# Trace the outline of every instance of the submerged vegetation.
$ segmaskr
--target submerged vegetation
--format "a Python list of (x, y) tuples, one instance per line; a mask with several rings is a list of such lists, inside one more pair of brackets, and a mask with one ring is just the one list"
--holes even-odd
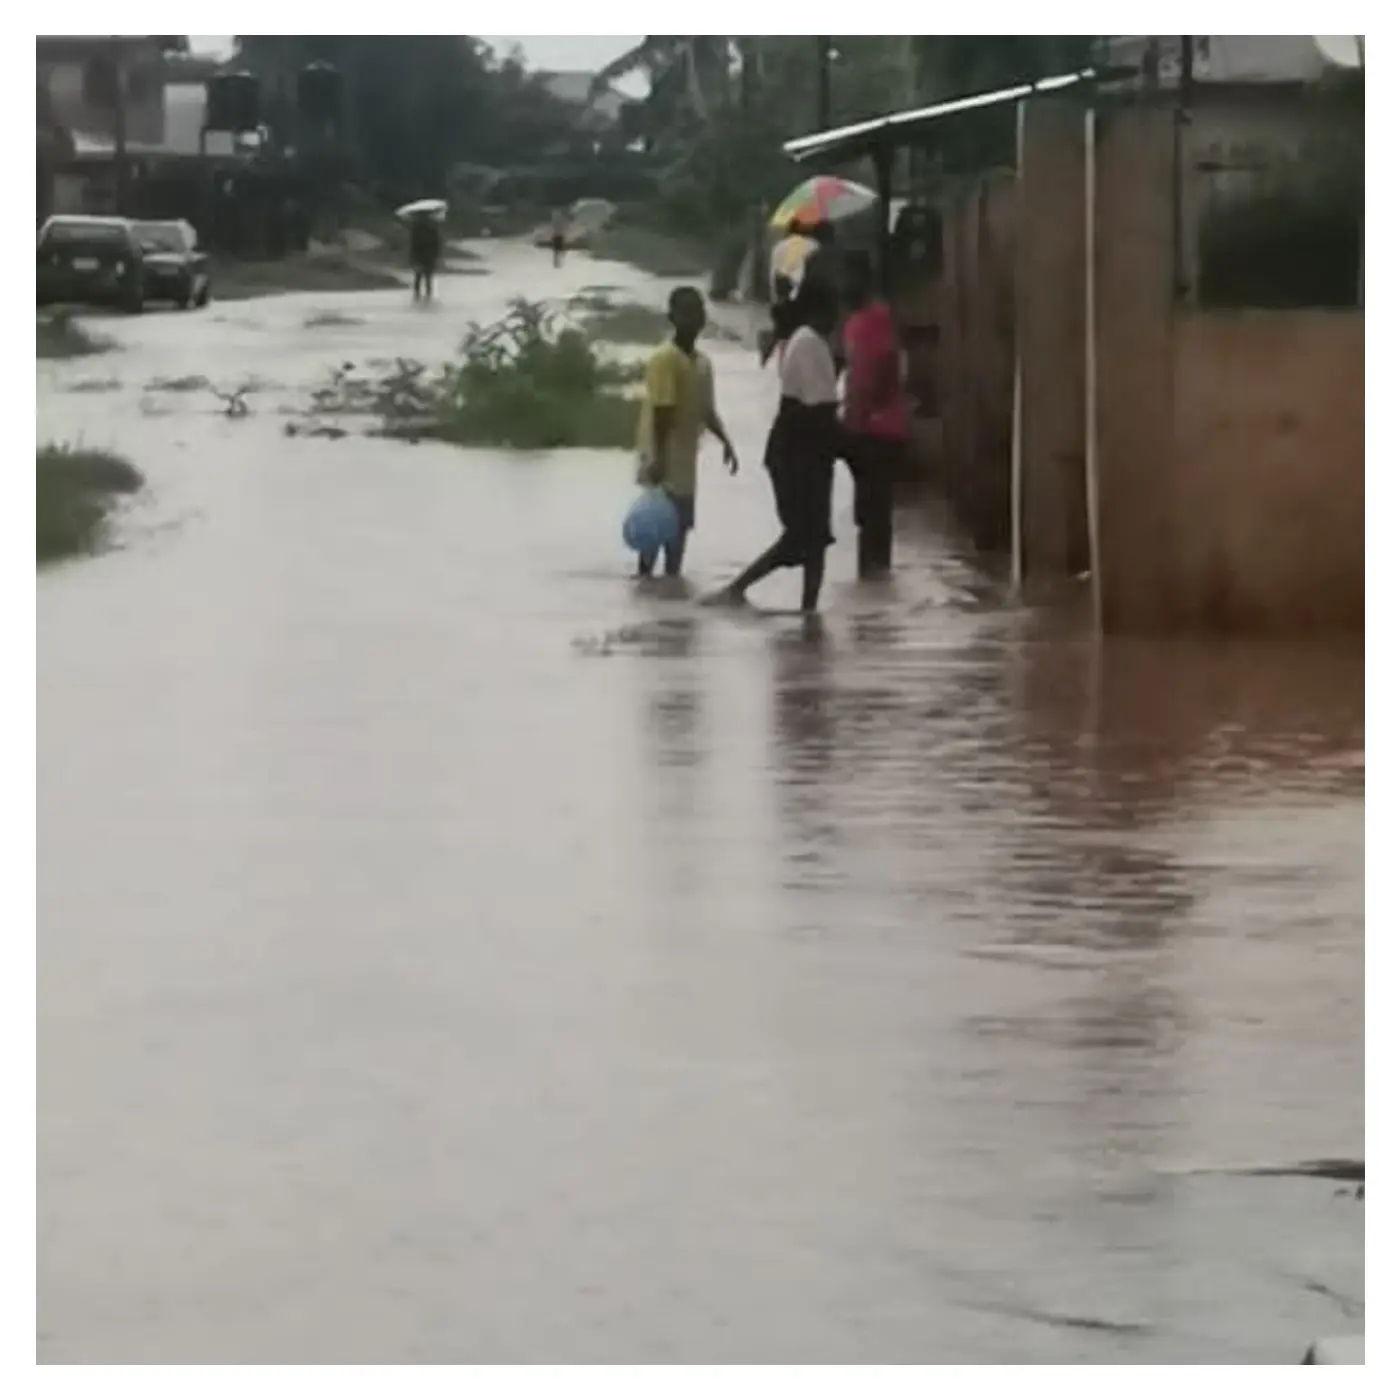
[(652, 345), (664, 339), (670, 333), (670, 323), (664, 310), (635, 302), (614, 303), (603, 297), (577, 298), (570, 303), (569, 312), (577, 317), (585, 334), (594, 341), (633, 345)]
[(125, 459), (114, 454), (66, 444), (47, 444), (36, 451), (36, 501), (37, 563), (42, 564), (99, 549), (104, 543), (109, 516), (118, 497), (138, 491), (144, 482), (139, 472)]
[(313, 398), (306, 424), (289, 426), (289, 434), (336, 435), (323, 420), (346, 415), (370, 417), (376, 433), (414, 441), (428, 439), (465, 445), (537, 449), (564, 447), (621, 448), (633, 444), (638, 406), (625, 390), (641, 376), (639, 366), (614, 362), (600, 355), (583, 332), (563, 324), (542, 305), (518, 298), (499, 321), (469, 325), (457, 359), (434, 370), (418, 361), (399, 359), (392, 370), (374, 375), (358, 374), (354, 365), (342, 366)]

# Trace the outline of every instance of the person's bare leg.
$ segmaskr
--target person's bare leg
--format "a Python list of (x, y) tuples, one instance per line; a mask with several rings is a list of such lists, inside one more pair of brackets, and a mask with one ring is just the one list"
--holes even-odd
[(667, 578), (678, 578), (681, 574), (688, 538), (689, 531), (682, 530), (675, 544), (666, 546), (664, 550), (664, 572)]
[(825, 563), (825, 550), (812, 556), (804, 565), (801, 609), (805, 613), (815, 613), (824, 577)]
[(766, 550), (759, 556), (730, 583), (709, 598), (708, 602), (736, 604), (744, 602), (748, 589), (783, 566), (785, 562), (784, 543), (780, 540)]

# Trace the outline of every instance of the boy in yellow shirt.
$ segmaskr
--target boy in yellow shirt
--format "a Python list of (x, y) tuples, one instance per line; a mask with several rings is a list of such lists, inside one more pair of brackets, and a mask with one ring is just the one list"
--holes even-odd
[[(707, 357), (695, 347), (706, 320), (704, 300), (698, 290), (689, 286), (676, 288), (668, 300), (668, 315), (673, 328), (673, 338), (652, 354), (647, 366), (638, 433), (641, 483), (662, 486), (676, 508), (682, 529), (674, 546), (665, 549), (664, 568), (667, 577), (680, 576), (688, 534), (694, 528), (698, 449), (702, 433), (707, 429), (723, 443), (724, 461), (733, 475), (738, 469), (737, 456), (716, 410), (712, 367)], [(639, 556), (638, 577), (651, 577), (656, 563), (655, 552)]]

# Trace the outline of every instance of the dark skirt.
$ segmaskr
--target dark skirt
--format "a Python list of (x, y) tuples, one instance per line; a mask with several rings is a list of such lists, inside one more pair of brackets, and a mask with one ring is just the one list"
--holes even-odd
[(819, 555), (835, 541), (830, 528), (836, 434), (835, 406), (809, 407), (784, 398), (769, 436), (764, 459), (771, 476), (782, 533), (778, 543), (782, 564), (795, 567)]

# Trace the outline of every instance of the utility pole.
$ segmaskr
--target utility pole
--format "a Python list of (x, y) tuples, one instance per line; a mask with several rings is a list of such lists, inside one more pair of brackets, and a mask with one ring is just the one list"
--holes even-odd
[(830, 61), (831, 53), (831, 37), (817, 37), (817, 130), (822, 131), (829, 129), (831, 121)]
[(116, 212), (120, 216), (126, 214), (128, 187), (127, 132), (127, 89), (122, 36), (111, 36), (110, 54), (114, 83), (114, 149)]
[[(754, 37), (741, 36), (737, 40), (740, 60), (739, 79), (739, 133), (745, 156), (741, 179), (742, 198), (745, 209), (745, 241), (748, 255), (741, 261), (738, 291), (741, 299), (752, 300), (758, 292), (763, 245), (762, 228), (763, 209), (753, 176), (756, 167), (753, 158), (753, 84), (755, 76)], [(743, 286), (743, 271), (748, 268), (748, 284)]]

